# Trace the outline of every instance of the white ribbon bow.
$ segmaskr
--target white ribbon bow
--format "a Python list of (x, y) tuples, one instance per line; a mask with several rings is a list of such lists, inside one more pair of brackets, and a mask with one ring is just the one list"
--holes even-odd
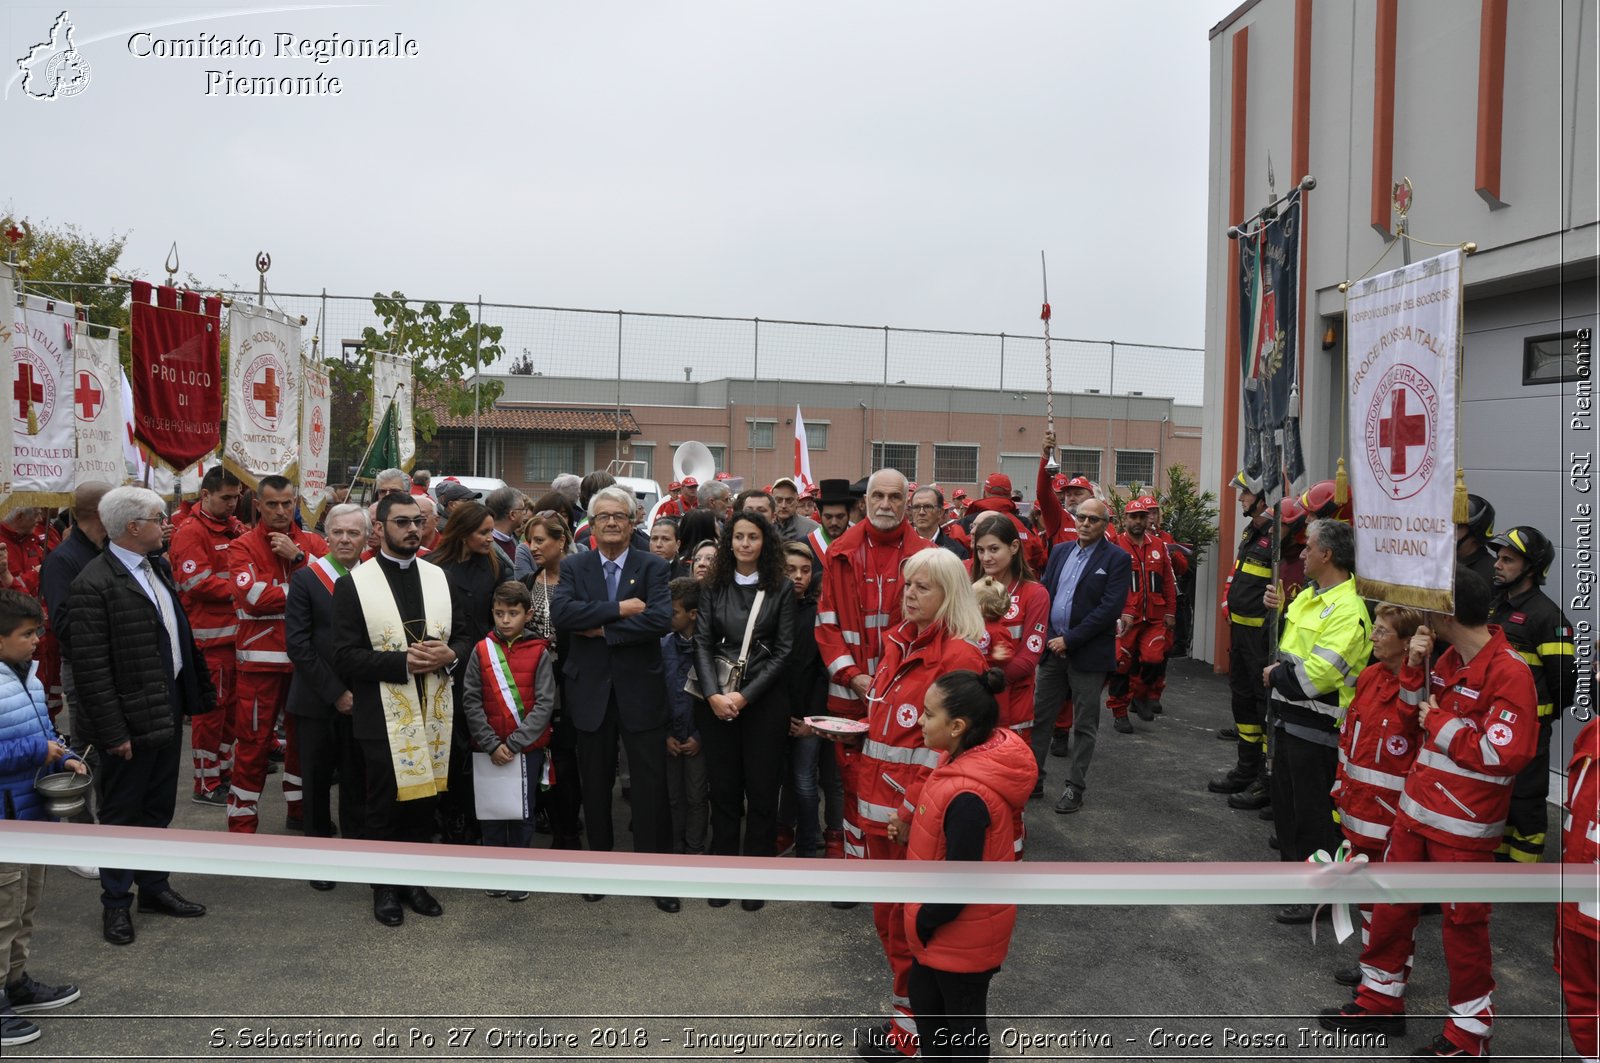
[[(1346, 874), (1352, 869), (1369, 861), (1365, 854), (1352, 854), (1350, 842), (1345, 839), (1331, 856), (1326, 850), (1318, 850), (1307, 858), (1307, 862), (1327, 866), (1329, 873)], [(1337, 941), (1343, 944), (1354, 932), (1354, 926), (1349, 904), (1340, 902), (1330, 902), (1332, 906), (1332, 920)], [(1322, 909), (1329, 904), (1317, 905), (1311, 924), (1312, 942), (1316, 943), (1318, 918)], [(1338, 870), (1342, 864), (1343, 870)]]

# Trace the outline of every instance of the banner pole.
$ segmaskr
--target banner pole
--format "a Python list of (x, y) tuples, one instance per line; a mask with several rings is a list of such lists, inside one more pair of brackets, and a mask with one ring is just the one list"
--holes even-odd
[[(1045, 252), (1041, 249), (1041, 268), (1043, 299), (1041, 318), (1043, 322), (1045, 366), (1047, 421), (1046, 431), (1050, 434), (1054, 434), (1053, 379), (1053, 364), (1050, 333), (1051, 307), (1049, 301)], [(1002, 364), (1002, 388), (1003, 386), (1003, 362)]]

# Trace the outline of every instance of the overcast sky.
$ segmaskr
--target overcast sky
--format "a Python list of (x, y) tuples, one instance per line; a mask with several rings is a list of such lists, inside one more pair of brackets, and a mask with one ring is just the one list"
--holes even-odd
[[(271, 251), (273, 290), (360, 294), (401, 289), (411, 296), (1037, 334), (1040, 249), (1048, 252), (1055, 335), (1199, 347), (1203, 330), (1209, 29), (1236, 0), (811, 3), (381, 3), (362, 6), (100, 3), (68, 7), (91, 82), (77, 96), (42, 103), (23, 94), (15, 61), (47, 36), (61, 6), (9, 1), (1, 18), (7, 74), (2, 206), (24, 216), (130, 235), (124, 264), (155, 278), (174, 239), (185, 271), (254, 288), (256, 251)], [(275, 59), (276, 35), (414, 38), (414, 59)], [(338, 76), (342, 94), (295, 98), (206, 95), (209, 69), (245, 77)], [(262, 41), (262, 58), (132, 56), (128, 37), (142, 30), (161, 40), (243, 35)]]

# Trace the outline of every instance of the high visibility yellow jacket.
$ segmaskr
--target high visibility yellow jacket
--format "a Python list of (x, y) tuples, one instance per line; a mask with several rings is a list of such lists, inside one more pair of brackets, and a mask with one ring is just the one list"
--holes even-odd
[(1355, 695), (1357, 680), (1371, 654), (1371, 620), (1365, 603), (1357, 593), (1353, 577), (1325, 590), (1310, 583), (1288, 606), (1276, 658), (1284, 666), (1273, 670), (1271, 696), (1272, 708), (1283, 720), (1333, 732)]

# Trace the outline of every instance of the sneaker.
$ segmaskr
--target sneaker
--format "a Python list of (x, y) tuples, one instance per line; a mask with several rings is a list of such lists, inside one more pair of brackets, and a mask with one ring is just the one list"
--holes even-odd
[(194, 793), (191, 798), (193, 803), (221, 808), (227, 806), (227, 790), (220, 786), (207, 792), (201, 793)]
[(9, 1000), (11, 1010), (18, 1014), (24, 1014), (55, 1009), (77, 1001), (81, 995), (79, 988), (71, 983), (57, 987), (48, 985), (32, 978), (24, 971), (19, 981), (5, 988), (5, 997)]
[(1406, 1019), (1404, 1012), (1392, 1013), (1382, 1013), (1371, 1011), (1355, 1001), (1351, 1001), (1338, 1008), (1322, 1009), (1318, 1022), (1324, 1029), (1349, 1033), (1400, 1034), (1405, 1033)]
[(1081, 789), (1069, 783), (1056, 803), (1054, 807), (1055, 812), (1059, 814), (1067, 814), (1074, 813), (1081, 809), (1083, 802), (1083, 793)]
[[(1472, 1057), (1476, 1055), (1460, 1047), (1443, 1035), (1439, 1035), (1430, 1043), (1416, 1050), (1411, 1057), (1412, 1060), (1424, 1060), (1432, 1058), (1449, 1057)], [(1488, 1057), (1489, 1053), (1486, 1046), (1481, 1056)]]
[(1116, 732), (1126, 734), (1130, 734), (1134, 733), (1134, 728), (1129, 718), (1125, 716), (1113, 717), (1113, 727)]
[(14, 1014), (0, 1014), (0, 1047), (9, 1047), (29, 1043), (40, 1038), (42, 1032), (37, 1025), (22, 1017)]
[(84, 865), (68, 865), (68, 871), (78, 877), (97, 881), (99, 878), (99, 867)]
[(1068, 757), (1070, 749), (1070, 731), (1056, 731), (1052, 737), (1049, 752), (1051, 756), (1061, 758)]

